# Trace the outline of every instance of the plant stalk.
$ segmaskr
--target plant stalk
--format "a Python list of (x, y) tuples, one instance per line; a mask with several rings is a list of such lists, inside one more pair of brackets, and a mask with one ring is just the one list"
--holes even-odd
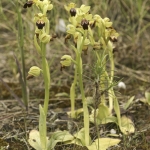
[(46, 58), (46, 44), (42, 43), (41, 44), (42, 58), (42, 65), (43, 71), (44, 83), (45, 91), (44, 106), (44, 111), (46, 117), (47, 115), (49, 101), (49, 96), (50, 82), (50, 75), (49, 68)]
[(88, 146), (89, 144), (89, 114), (88, 110), (87, 103), (84, 92), (83, 84), (82, 75), (82, 70), (80, 66), (82, 65), (82, 61), (80, 56), (79, 58), (79, 64), (80, 64), (78, 69), (79, 77), (79, 81), (80, 89), (82, 97), (83, 106), (84, 116), (84, 123), (85, 137), (85, 145)]
[[(112, 47), (111, 43), (108, 43), (108, 50), (110, 61), (111, 70), (110, 77), (110, 82), (109, 80), (110, 86), (113, 82), (114, 76), (114, 70), (115, 66), (114, 65), (114, 61)], [(109, 106), (110, 114), (112, 112), (113, 108), (113, 96), (116, 96), (114, 94), (113, 87), (111, 87), (108, 92), (109, 94)]]
[[(75, 112), (74, 114), (75, 110), (75, 89), (77, 81), (77, 74), (78, 68), (77, 70), (77, 66), (76, 64), (74, 76), (74, 80), (71, 86), (70, 91), (71, 107), (71, 118), (75, 118)], [(77, 58), (77, 57), (76, 56), (76, 58)]]
[(85, 96), (83, 85), (82, 72), (82, 60), (81, 55), (84, 43), (84, 41), (87, 35), (87, 31), (85, 31), (82, 41), (81, 45), (79, 47), (80, 49), (78, 51), (78, 59), (77, 57), (78, 69), (79, 81), (80, 89), (82, 97), (83, 108), (84, 114), (84, 123), (85, 139), (85, 146), (89, 146), (89, 114), (88, 110), (87, 103)]
[[(18, 19), (18, 29), (19, 27), (18, 34), (18, 39), (19, 43), (18, 43), (20, 51), (21, 56), (22, 68), (22, 75), (23, 79), (22, 79), (23, 81), (21, 85), (22, 87), (22, 93), (23, 101), (26, 107), (26, 110), (28, 110), (28, 98), (29, 100), (28, 96), (27, 87), (26, 80), (25, 65), (24, 50), (23, 48), (24, 44), (24, 33), (22, 21), (21, 14), (19, 8), (19, 6), (17, 7)], [(19, 5), (19, 1), (18, 4)]]

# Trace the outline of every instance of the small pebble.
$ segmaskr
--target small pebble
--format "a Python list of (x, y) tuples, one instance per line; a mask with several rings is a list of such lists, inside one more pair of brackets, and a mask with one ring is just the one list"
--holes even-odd
[(112, 129), (110, 131), (111, 134), (116, 134), (116, 130)]
[(119, 82), (118, 85), (119, 90), (120, 89), (124, 89), (125, 91), (126, 87), (126, 86), (124, 82)]

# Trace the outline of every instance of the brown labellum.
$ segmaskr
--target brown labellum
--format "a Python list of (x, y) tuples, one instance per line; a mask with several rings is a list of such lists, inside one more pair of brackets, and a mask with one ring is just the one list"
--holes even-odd
[(29, 74), (28, 75), (26, 78), (28, 80), (34, 78), (34, 76)]
[(76, 9), (75, 8), (71, 8), (70, 11), (71, 16), (75, 16), (76, 14)]
[(33, 3), (33, 1), (29, 1), (25, 3), (23, 7), (24, 8), (31, 7)]
[(44, 25), (45, 27), (45, 22), (44, 22), (40, 20), (36, 22), (36, 27), (37, 25), (38, 29), (43, 29)]
[(84, 30), (88, 30), (89, 21), (85, 19), (82, 19), (81, 23), (81, 27), (82, 26)]

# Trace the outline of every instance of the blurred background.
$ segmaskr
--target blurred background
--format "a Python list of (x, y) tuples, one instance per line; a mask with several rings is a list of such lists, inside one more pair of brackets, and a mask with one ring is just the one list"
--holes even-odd
[[(113, 22), (113, 26), (120, 35), (118, 39), (114, 53), (115, 61), (116, 66), (115, 71), (116, 80), (121, 80), (125, 83), (127, 88), (126, 91), (129, 95), (135, 95), (139, 93), (150, 89), (150, 84), (149, 86), (150, 80), (150, 0), (120, 0), (116, 1), (112, 0), (81, 0), (83, 1), (72, 0), (72, 2), (76, 3), (78, 7), (82, 4), (89, 5), (91, 6), (91, 14), (99, 14), (102, 18), (107, 17)], [(14, 55), (16, 56), (20, 64), (21, 69), (21, 58), (19, 45), (18, 40), (18, 34), (19, 30), (18, 21), (18, 15), (17, 11), (19, 10), (21, 14), (24, 32), (24, 44), (23, 48), (25, 56), (25, 62), (26, 76), (28, 71), (31, 66), (35, 65), (40, 67), (41, 63), (40, 58), (37, 53), (33, 43), (34, 27), (33, 19), (34, 15), (33, 11), (34, 7), (28, 9), (24, 9), (23, 6), (26, 1), (24, 0), (0, 0), (0, 78), (4, 80), (15, 92), (17, 95), (21, 96), (19, 80), (19, 75), (16, 62), (15, 63)], [(55, 35), (57, 32), (58, 37), (52, 41), (47, 45), (47, 55), (48, 63), (51, 64), (51, 84), (55, 94), (61, 91), (62, 87), (65, 89), (66, 88), (65, 92), (69, 92), (69, 86), (72, 81), (73, 77), (73, 67), (67, 68), (62, 72), (60, 70), (60, 60), (61, 56), (65, 54), (70, 54), (73, 58), (74, 53), (70, 47), (70, 43), (65, 44), (64, 42), (65, 32), (64, 28), (68, 23), (68, 14), (65, 10), (63, 6), (71, 1), (65, 0), (61, 1), (53, 0), (52, 3), (55, 7), (48, 13), (48, 17), (51, 25), (50, 32), (51, 35)], [(31, 92), (31, 98), (38, 97), (43, 97), (43, 94), (40, 95), (40, 91), (43, 90), (43, 81), (41, 76), (37, 79), (33, 80), (29, 80), (27, 83)], [(0, 83), (0, 99), (6, 99), (11, 97), (11, 94), (8, 93), (10, 92), (4, 91), (4, 86)], [(92, 62), (91, 52), (90, 49), (85, 57), (83, 55), (84, 63), (88, 63)], [(38, 93), (34, 91), (31, 90), (37, 89)], [(85, 68), (85, 69), (89, 70), (91, 68)], [(92, 84), (92, 80), (88, 85)], [(55, 90), (55, 85), (57, 87)], [(61, 29), (60, 24), (62, 27)]]

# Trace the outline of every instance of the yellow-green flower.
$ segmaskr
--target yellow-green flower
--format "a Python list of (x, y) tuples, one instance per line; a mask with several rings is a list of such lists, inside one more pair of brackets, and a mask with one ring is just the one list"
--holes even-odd
[(74, 3), (69, 3), (68, 5), (64, 5), (65, 9), (69, 12), (72, 8), (75, 8), (76, 4)]
[(36, 66), (32, 66), (29, 71), (28, 74), (29, 75), (36, 77), (38, 77), (40, 74), (42, 70), (38, 67)]
[(81, 5), (81, 7), (77, 9), (77, 15), (83, 15), (89, 13), (90, 7), (91, 6)]
[(106, 17), (106, 18), (103, 19), (105, 27), (108, 27), (106, 28), (112, 27), (112, 22), (110, 22), (110, 19)]
[(94, 15), (93, 20), (92, 19), (94, 26), (97, 26), (101, 31), (105, 31), (105, 23), (103, 19), (98, 15), (96, 15), (98, 14)]
[(84, 32), (83, 28), (78, 27), (77, 29), (74, 25), (70, 24), (67, 26), (68, 31), (67, 29), (67, 33), (72, 35), (74, 37), (74, 41), (76, 41), (78, 37), (79, 34), (84, 34)]
[(39, 35), (39, 38), (42, 43), (49, 43), (52, 38), (51, 36), (45, 33), (43, 33)]
[(39, 13), (35, 15), (34, 18), (34, 22), (36, 23), (38, 21), (42, 21), (46, 23), (48, 20), (46, 16), (46, 15), (43, 14), (43, 13)]
[(43, 14), (46, 14), (49, 9), (50, 11), (53, 7), (53, 4), (52, 6), (51, 1), (47, 0), (42, 0), (44, 1), (38, 0), (29, 0), (29, 1), (25, 3), (23, 7), (26, 8), (30, 7), (34, 4), (40, 9), (41, 9)]
[(116, 31), (115, 29), (109, 28), (105, 30), (105, 34), (106, 38), (111, 40), (112, 42), (116, 42), (119, 35)]
[(72, 62), (72, 57), (69, 55), (64, 55), (61, 57), (61, 61), (60, 62), (62, 66), (70, 66)]
[(36, 5), (38, 7), (41, 9), (43, 14), (46, 14), (48, 10), (49, 10), (53, 9), (53, 5), (52, 5), (50, 0), (42, 0), (44, 1), (37, 0), (33, 0), (33, 1)]

